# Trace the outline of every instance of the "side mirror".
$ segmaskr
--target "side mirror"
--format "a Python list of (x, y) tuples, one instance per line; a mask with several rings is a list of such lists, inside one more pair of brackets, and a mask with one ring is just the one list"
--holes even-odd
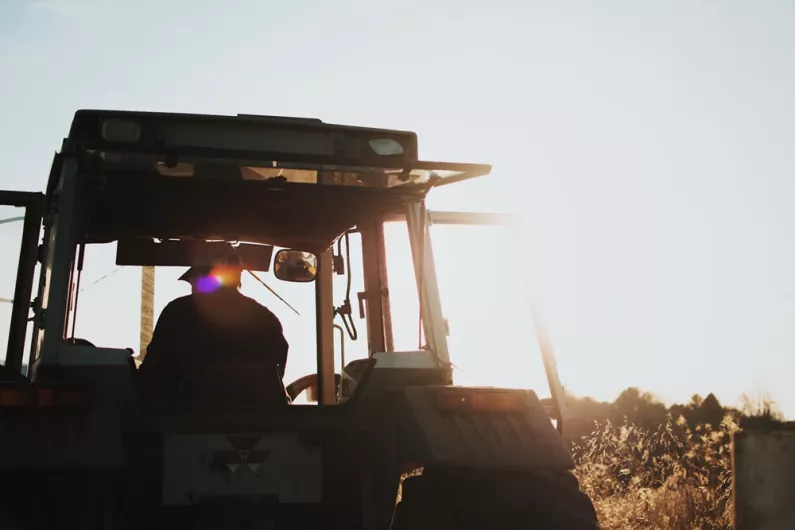
[(280, 280), (292, 282), (310, 282), (315, 279), (317, 272), (318, 259), (313, 253), (294, 250), (284, 249), (278, 251), (274, 258), (274, 275)]

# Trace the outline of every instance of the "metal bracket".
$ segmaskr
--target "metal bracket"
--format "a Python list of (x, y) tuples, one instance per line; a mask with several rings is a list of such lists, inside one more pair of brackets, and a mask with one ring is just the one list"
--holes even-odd
[(358, 292), (357, 296), (359, 303), (360, 320), (365, 318), (365, 309), (364, 302), (370, 300), (379, 296), (389, 296), (389, 290), (386, 288), (382, 288), (379, 295), (379, 293), (374, 293), (371, 291), (366, 291)]

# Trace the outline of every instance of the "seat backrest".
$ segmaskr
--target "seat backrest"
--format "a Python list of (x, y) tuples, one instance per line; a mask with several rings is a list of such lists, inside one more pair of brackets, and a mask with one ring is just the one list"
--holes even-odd
[(276, 406), (289, 404), (289, 399), (279, 373), (279, 368), (276, 364), (229, 362), (210, 362), (192, 366), (180, 385), (177, 399), (181, 404), (198, 405), (241, 405)]

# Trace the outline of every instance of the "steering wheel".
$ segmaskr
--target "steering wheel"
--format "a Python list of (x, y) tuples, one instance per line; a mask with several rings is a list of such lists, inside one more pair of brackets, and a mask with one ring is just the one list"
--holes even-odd
[[(301, 377), (290, 384), (286, 388), (287, 393), (289, 396), (291, 401), (295, 400), (298, 395), (310, 388), (317, 387), (318, 379), (316, 372)], [(339, 388), (341, 383), (341, 374), (334, 374), (335, 382), (335, 394), (339, 392)]]

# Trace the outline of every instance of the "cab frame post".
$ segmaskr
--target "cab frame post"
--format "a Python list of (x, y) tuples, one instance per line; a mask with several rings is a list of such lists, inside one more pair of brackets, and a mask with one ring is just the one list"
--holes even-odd
[(361, 295), (364, 299), (364, 304), (367, 326), (368, 354), (386, 351), (384, 328), (383, 298), (384, 294), (381, 283), (381, 277), (379, 259), (379, 232), (383, 233), (383, 224), (381, 220), (358, 225), (361, 237), (364, 279), (364, 291)]
[(377, 255), (379, 278), (379, 282), (382, 294), (381, 298), (383, 329), (386, 352), (394, 352), (394, 341), (389, 284), (387, 261), (387, 253), (384, 230), (384, 220), (380, 219), (376, 226), (375, 237), (375, 241), (377, 249)]
[(316, 304), (317, 373), (318, 405), (332, 404), (336, 402), (334, 339), (333, 333), (334, 329), (333, 284), (333, 268), (331, 250), (327, 250), (318, 256), (317, 274), (315, 282)]
[(22, 219), (23, 225), (17, 272), (9, 330), (8, 342), (5, 366), (15, 372), (21, 373), (24, 356), (25, 340), (30, 309), (30, 304), (38, 247), (38, 240), (40, 232), (44, 206), (44, 195), (40, 193), (18, 192), (1, 192), (0, 197), (0, 204), (9, 206), (25, 208), (25, 214)]
[(441, 298), (437, 281), (434, 257), (430, 233), (430, 226), (428, 212), (423, 203), (409, 205), (406, 214), (406, 220), (409, 234), (419, 296), (422, 324), (427, 345), (433, 353), (439, 367), (448, 369), (451, 365), (446, 330), (441, 303)]
[(40, 326), (42, 333), (38, 334), (38, 342), (32, 356), (41, 364), (59, 364), (59, 352), (66, 330), (76, 246), (75, 241), (76, 221), (78, 214), (77, 206), (79, 181), (78, 164), (75, 157), (68, 156), (64, 158), (57, 186), (47, 215), (52, 215), (52, 223), (47, 230), (45, 245), (47, 249), (45, 261), (41, 273), (42, 277), (39, 296), (43, 318)]

